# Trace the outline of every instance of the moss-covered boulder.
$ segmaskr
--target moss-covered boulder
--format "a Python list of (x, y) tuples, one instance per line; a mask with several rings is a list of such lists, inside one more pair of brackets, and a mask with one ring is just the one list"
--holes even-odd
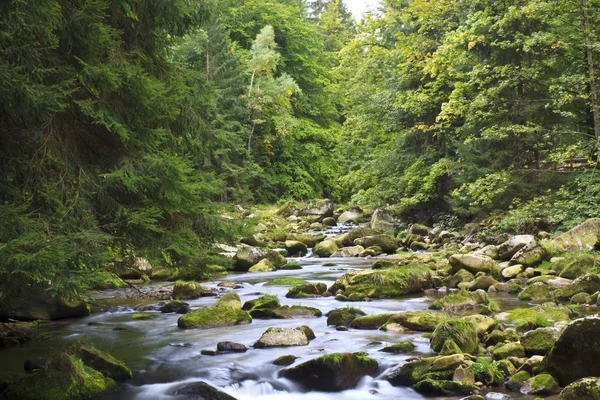
[(207, 291), (202, 287), (200, 283), (193, 281), (181, 281), (176, 281), (173, 289), (172, 298), (179, 300), (184, 300), (195, 299), (200, 297)]
[(391, 369), (386, 372), (382, 378), (388, 381), (395, 386), (411, 386), (422, 380), (425, 375), (429, 370), (437, 357), (426, 357), (424, 358), (416, 359), (410, 362), (407, 362)]
[(472, 309), (474, 309), (477, 305), (487, 303), (489, 300), (487, 293), (483, 292), (483, 294), (479, 292), (475, 294), (471, 292), (463, 291), (455, 292), (436, 299), (430, 306), (429, 309), (436, 310), (444, 310), (453, 312), (457, 312)]
[(435, 352), (441, 352), (447, 340), (452, 340), (463, 353), (473, 353), (477, 352), (479, 345), (478, 335), (476, 327), (472, 322), (456, 318), (452, 318), (441, 323), (437, 326), (432, 335), (430, 345)]
[(9, 399), (30, 400), (76, 400), (94, 398), (116, 385), (115, 381), (123, 381), (132, 378), (131, 370), (113, 357), (81, 341), (76, 341), (65, 350), (49, 358), (39, 371), (10, 383), (3, 394)]
[(177, 322), (178, 326), (183, 329), (200, 328), (212, 328), (226, 326), (231, 326), (250, 323), (253, 320), (249, 313), (241, 309), (241, 303), (239, 297), (236, 293), (230, 292), (221, 297), (214, 306), (202, 308), (188, 313), (179, 318)]
[(475, 384), (468, 382), (449, 380), (445, 380), (425, 379), (412, 386), (419, 393), (426, 395), (430, 395), (437, 396), (435, 395), (452, 396), (467, 395), (472, 393), (479, 388)]
[(525, 351), (522, 345), (518, 342), (512, 342), (514, 343), (499, 344), (492, 352), (492, 354), (496, 360), (506, 359), (510, 357), (516, 357), (520, 358), (525, 357)]
[(254, 345), (255, 348), (285, 347), (292, 346), (304, 346), (308, 345), (311, 338), (309, 336), (304, 328), (271, 327), (266, 330)]
[(537, 241), (533, 235), (517, 235), (497, 246), (498, 254), (499, 259), (507, 261), (511, 259), (521, 250), (527, 248), (531, 249), (537, 247)]
[(339, 290), (343, 291), (344, 295), (348, 297), (354, 295), (362, 298), (366, 297), (373, 298), (384, 298), (399, 297), (420, 292), (424, 289), (433, 287), (433, 276), (430, 269), (422, 267), (399, 267), (376, 270), (356, 271), (350, 272), (345, 274), (336, 281), (329, 290), (331, 293), (335, 293)]
[(550, 294), (549, 288), (548, 288), (547, 284), (540, 282), (536, 282), (526, 287), (519, 293), (518, 298), (521, 300), (539, 300), (548, 298)]
[(302, 267), (299, 261), (295, 260), (289, 260), (286, 264), (279, 268), (281, 270), (298, 270), (302, 269)]
[(474, 314), (472, 315), (466, 316), (462, 318), (464, 321), (469, 322), (474, 324), (476, 329), (477, 333), (482, 337), (487, 333), (493, 330), (500, 325), (499, 324), (498, 321), (491, 317), (479, 314)]
[(367, 248), (376, 246), (382, 249), (383, 252), (389, 254), (394, 254), (398, 250), (399, 246), (398, 242), (393, 236), (389, 235), (374, 235), (372, 236), (365, 236), (354, 240), (354, 244)]
[(485, 342), (486, 346), (493, 346), (500, 343), (509, 342), (515, 342), (519, 340), (519, 336), (514, 328), (509, 328), (504, 330), (496, 329), (489, 333), (485, 335)]
[(560, 392), (560, 387), (553, 377), (546, 373), (542, 373), (531, 378), (524, 382), (520, 389), (520, 393), (528, 395), (549, 395), (556, 394)]
[(593, 218), (567, 232), (560, 235), (554, 241), (554, 246), (566, 251), (579, 251), (583, 250), (588, 251), (596, 249), (600, 242), (600, 218)]
[(520, 339), (520, 341), (527, 355), (544, 355), (549, 351), (560, 336), (560, 330), (553, 327), (548, 327), (546, 328), (539, 328), (525, 333)]
[(82, 302), (72, 301), (58, 298), (48, 294), (43, 288), (25, 287), (21, 288), (27, 293), (18, 293), (13, 294), (5, 293), (0, 303), (0, 320), (14, 320), (23, 321), (46, 320), (57, 320), (61, 319), (85, 316), (89, 314), (90, 310), (88, 305)]
[(195, 399), (226, 400), (236, 400), (235, 398), (220, 390), (204, 382), (200, 381), (186, 384), (182, 387), (178, 388), (173, 394), (178, 397), (182, 398), (191, 399)]
[(372, 376), (376, 376), (378, 369), (378, 365), (377, 361), (371, 358), (364, 352), (356, 353), (332, 353), (303, 363), (299, 365), (282, 371), (282, 376), (293, 381), (298, 383), (308, 390), (314, 390), (328, 392), (337, 392), (349, 389), (354, 388), (360, 379), (367, 375)]
[(286, 319), (303, 318), (322, 317), (322, 312), (318, 309), (313, 307), (298, 305), (291, 305), (293, 306), (284, 305), (273, 310), (273, 317), (275, 318)]
[(297, 357), (293, 355), (284, 355), (277, 358), (273, 361), (273, 364), (279, 366), (288, 366), (294, 363), (295, 361), (298, 357)]
[(555, 298), (563, 300), (569, 299), (576, 294), (583, 292), (588, 294), (592, 294), (596, 292), (600, 291), (600, 275), (594, 274), (587, 274), (576, 279), (569, 285), (561, 289), (556, 290), (554, 293)]
[(590, 377), (581, 379), (574, 382), (565, 387), (560, 393), (559, 400), (600, 400), (600, 378), (594, 378)]
[(360, 246), (347, 246), (349, 247), (345, 247), (338, 249), (334, 254), (333, 252), (332, 257), (349, 258), (353, 257), (357, 257), (365, 250), (364, 247)]
[(445, 278), (441, 281), (441, 284), (449, 288), (456, 288), (461, 283), (465, 282), (465, 283), (473, 281), (476, 277), (471, 273), (464, 269), (460, 269), (459, 271), (452, 275)]
[(255, 265), (260, 261), (266, 257), (267, 253), (266, 251), (258, 247), (244, 246), (239, 249), (233, 259), (234, 265), (236, 270), (241, 271), (248, 271), (249, 268)]
[(406, 340), (385, 347), (380, 350), (380, 351), (388, 353), (399, 354), (404, 353), (408, 353), (412, 351), (416, 348), (415, 344), (410, 341)]
[(557, 322), (570, 320), (571, 311), (566, 307), (549, 302), (534, 307), (513, 309), (509, 310), (505, 313), (497, 314), (495, 318), (515, 325), (517, 329), (522, 331), (535, 329), (541, 327), (548, 327), (553, 325)]
[(550, 351), (546, 356), (543, 363), (542, 368), (555, 377), (561, 386), (565, 386), (582, 378), (592, 376), (600, 376), (600, 336), (600, 318), (596, 317), (588, 317), (571, 322), (564, 330)]
[(386, 323), (392, 315), (388, 313), (381, 313), (383, 314), (378, 314), (363, 316), (356, 317), (351, 323), (351, 327), (357, 329), (371, 330), (378, 329)]
[(338, 247), (334, 240), (330, 239), (326, 239), (315, 246), (313, 250), (313, 254), (318, 257), (324, 258), (328, 258), (332, 256), (338, 249)]
[(497, 262), (491, 258), (486, 256), (479, 256), (471, 254), (455, 254), (450, 257), (449, 261), (452, 268), (451, 271), (452, 274), (456, 273), (460, 270), (463, 269), (475, 275), (480, 272), (490, 275), (496, 278), (500, 276), (500, 268)]
[(551, 267), (558, 275), (560, 277), (568, 279), (575, 279), (579, 277), (592, 272), (592, 269), (596, 261), (596, 258), (587, 253), (578, 254), (580, 253), (573, 253), (566, 257), (562, 257), (551, 260)]
[(0, 349), (15, 346), (26, 343), (34, 339), (37, 325), (36, 323), (16, 322), (18, 323), (0, 323)]
[(517, 264), (515, 265), (509, 266), (501, 270), (501, 275), (504, 280), (509, 280), (514, 278), (518, 276), (524, 269), (523, 265)]
[(532, 267), (536, 266), (540, 264), (546, 259), (547, 255), (546, 251), (543, 247), (539, 246), (532, 247), (534, 248), (525, 247), (517, 252), (511, 259), (511, 263), (523, 265), (525, 267)]
[(469, 291), (484, 290), (488, 290), (492, 286), (499, 284), (499, 282), (491, 276), (487, 275), (483, 275), (476, 277), (473, 281), (468, 284), (467, 288)]
[(180, 300), (174, 300), (168, 302), (162, 306), (161, 306), (159, 310), (163, 313), (171, 313), (184, 314), (188, 312), (189, 312), (190, 308), (189, 309), (189, 304)]
[(382, 328), (382, 329), (387, 331), (406, 330), (410, 330), (422, 332), (433, 332), (439, 324), (448, 318), (446, 314), (437, 312), (427, 311), (408, 311), (405, 312), (394, 314), (390, 317)]
[(280, 302), (277, 296), (267, 294), (258, 298), (247, 301), (243, 305), (242, 310), (246, 311), (254, 318), (273, 318), (274, 316), (273, 311), (279, 307), (280, 307)]
[(308, 246), (305, 244), (299, 241), (295, 240), (286, 240), (285, 243), (285, 248), (289, 257), (301, 257), (306, 255), (308, 251)]
[[(530, 379), (531, 377), (530, 373), (524, 370), (520, 370), (510, 377), (510, 378), (506, 384), (507, 388), (512, 391), (519, 392), (524, 383)], [(508, 361), (507, 359), (502, 361)]]
[(364, 316), (367, 314), (360, 309), (353, 307), (344, 307), (329, 311), (326, 315), (327, 315), (327, 325), (342, 326), (350, 326), (353, 320), (359, 317)]
[(276, 268), (272, 263), (271, 261), (265, 258), (260, 261), (259, 262), (248, 269), (248, 272), (254, 273), (263, 272), (271, 272), (276, 270)]
[(296, 285), (291, 288), (286, 295), (287, 298), (308, 298), (321, 297), (327, 290), (327, 286), (323, 283), (308, 283), (306, 284)]

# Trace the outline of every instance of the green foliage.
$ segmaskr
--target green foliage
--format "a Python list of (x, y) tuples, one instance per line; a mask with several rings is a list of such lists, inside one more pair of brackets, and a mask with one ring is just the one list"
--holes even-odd
[(489, 385), (493, 384), (496, 385), (500, 385), (504, 383), (505, 377), (503, 372), (499, 369), (497, 360), (496, 362), (488, 358), (478, 358), (475, 362), (466, 368), (473, 373), (477, 381), (483, 382)]

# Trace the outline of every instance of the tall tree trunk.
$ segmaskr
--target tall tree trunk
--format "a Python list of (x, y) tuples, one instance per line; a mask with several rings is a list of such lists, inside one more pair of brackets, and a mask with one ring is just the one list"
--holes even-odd
[(593, 114), (595, 136), (598, 142), (600, 142), (600, 109), (598, 103), (598, 99), (597, 84), (595, 76), (595, 68), (593, 51), (592, 46), (590, 22), (588, 4), (588, 0), (582, 0), (583, 2), (584, 33), (585, 41), (585, 47), (587, 62), (588, 77), (590, 89), (590, 98)]

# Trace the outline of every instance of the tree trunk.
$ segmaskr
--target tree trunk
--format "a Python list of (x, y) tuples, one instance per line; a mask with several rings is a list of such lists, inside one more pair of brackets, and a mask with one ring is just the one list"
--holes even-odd
[(582, 0), (583, 2), (584, 35), (585, 39), (585, 49), (587, 61), (588, 78), (590, 89), (590, 98), (593, 114), (595, 136), (598, 142), (600, 142), (600, 109), (598, 103), (598, 98), (597, 85), (595, 75), (595, 70), (593, 50), (592, 48), (591, 33), (588, 4), (588, 0)]

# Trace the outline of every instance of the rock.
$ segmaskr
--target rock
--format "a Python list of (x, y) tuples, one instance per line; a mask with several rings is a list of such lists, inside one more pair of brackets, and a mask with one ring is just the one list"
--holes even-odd
[(509, 280), (514, 278), (523, 271), (523, 265), (517, 264), (516, 265), (510, 266), (503, 269), (502, 268), (501, 274), (502, 276), (505, 280)]
[(176, 390), (174, 393), (175, 396), (181, 396), (187, 399), (192, 400), (236, 400), (235, 398), (222, 391), (218, 389), (213, 387), (205, 382), (199, 381), (200, 382), (189, 383), (182, 387)]
[(361, 209), (357, 207), (353, 207), (343, 212), (338, 218), (338, 223), (358, 223), (363, 222), (364, 218), (362, 209)]
[(520, 250), (512, 257), (510, 262), (513, 264), (520, 264), (526, 267), (532, 267), (542, 263), (546, 259), (547, 255), (546, 251), (540, 246), (538, 246), (531, 248), (525, 247)]
[(244, 246), (239, 249), (233, 259), (234, 265), (236, 270), (241, 271), (246, 271), (266, 257), (267, 253), (266, 251), (257, 247)]
[(315, 246), (312, 253), (319, 257), (324, 258), (328, 258), (332, 256), (338, 249), (338, 247), (334, 240), (326, 239)]
[(583, 292), (588, 294), (592, 294), (600, 290), (600, 275), (594, 274), (589, 274), (580, 277), (576, 279), (569, 285), (561, 289), (556, 290), (554, 293), (555, 298), (560, 299), (570, 299), (574, 295)]
[(524, 288), (519, 294), (518, 297), (521, 300), (536, 300), (545, 299), (549, 297), (549, 290), (546, 284), (541, 282), (537, 282)]
[(27, 298), (23, 300), (23, 297), (13, 298), (9, 296), (5, 296), (0, 303), (0, 320), (34, 321), (35, 320), (57, 320), (61, 319), (85, 316), (89, 314), (90, 310), (87, 304), (80, 302), (73, 302), (57, 298), (50, 295), (40, 288), (27, 287)]
[(295, 235), (291, 235), (286, 239), (291, 240), (298, 241), (303, 243), (309, 248), (314, 248), (317, 244), (325, 239), (325, 236), (321, 234), (317, 235), (305, 234), (293, 234)]
[(556, 246), (565, 251), (577, 251), (584, 250), (588, 251), (596, 249), (600, 242), (600, 218), (592, 218), (567, 232), (560, 235), (553, 241)]
[(337, 226), (337, 224), (336, 220), (332, 217), (327, 217), (323, 219), (322, 222), (323, 225), (332, 227)]
[(287, 253), (289, 257), (301, 257), (306, 255), (308, 251), (308, 249), (307, 245), (299, 241), (293, 240), (286, 240), (285, 242), (285, 246)]
[(570, 384), (561, 391), (559, 398), (559, 400), (600, 400), (600, 378), (583, 378)]
[(453, 396), (470, 394), (477, 389), (477, 386), (471, 383), (448, 380), (424, 379), (413, 386), (414, 390), (421, 394), (432, 395), (436, 395)]
[(465, 364), (466, 358), (464, 354), (453, 354), (449, 355), (436, 357), (428, 371), (432, 372), (447, 371), (449, 370), (453, 371), (463, 364)]
[(499, 325), (497, 321), (493, 318), (486, 316), (478, 314), (470, 315), (462, 318), (464, 321), (469, 322), (474, 324), (478, 335), (482, 336), (487, 333), (491, 331)]
[(395, 222), (393, 217), (391, 213), (385, 209), (377, 208), (373, 214), (371, 219), (370, 228), (374, 231), (380, 232), (384, 232), (394, 234), (395, 228)]
[(328, 217), (333, 217), (334, 213), (335, 205), (331, 200), (327, 199), (323, 199), (312, 204), (308, 206), (304, 209), (298, 212), (298, 215), (305, 217), (307, 221), (314, 222), (319, 222), (323, 220)]
[(560, 332), (557, 328), (549, 327), (547, 328), (540, 328), (527, 332), (521, 337), (520, 341), (527, 355), (544, 355), (549, 351), (560, 336)]
[(276, 267), (271, 263), (271, 261), (265, 258), (260, 261), (256, 264), (249, 268), (248, 272), (254, 273), (263, 272), (268, 272), (275, 271)]
[(381, 379), (389, 381), (393, 386), (411, 386), (422, 380), (423, 376), (428, 372), (436, 357), (427, 357), (425, 358), (420, 358), (397, 366), (387, 371), (382, 375)]
[(399, 297), (414, 293), (418, 293), (433, 286), (433, 277), (429, 268), (419, 267), (396, 267), (378, 270), (354, 271), (345, 274), (341, 277), (329, 288), (329, 292), (336, 294), (338, 290), (342, 290), (347, 297), (353, 295), (360, 298), (376, 298)]
[(376, 246), (382, 249), (383, 252), (389, 254), (394, 254), (399, 247), (397, 240), (393, 236), (387, 235), (375, 235), (371, 236), (365, 236), (354, 240), (354, 244), (367, 248)]
[(373, 376), (377, 375), (378, 365), (377, 361), (370, 358), (363, 352), (357, 353), (332, 353), (303, 363), (299, 365), (282, 371), (282, 376), (298, 383), (307, 389), (326, 392), (338, 392), (349, 389), (354, 388), (361, 378), (368, 375)]
[(442, 310), (456, 312), (473, 309), (479, 304), (488, 302), (487, 293), (483, 292), (483, 296), (480, 296), (480, 292), (476, 292), (477, 294), (465, 291), (460, 291), (458, 292), (454, 292), (440, 298), (438, 298), (430, 305), (429, 309), (436, 310)]
[(382, 348), (380, 351), (388, 353), (399, 354), (403, 353), (407, 353), (412, 351), (417, 347), (410, 341), (401, 341), (401, 342)]
[(331, 257), (356, 257), (360, 255), (364, 250), (365, 249), (361, 246), (354, 246), (350, 247), (342, 247), (344, 248), (338, 250), (331, 255)]
[(296, 285), (290, 289), (286, 295), (287, 298), (306, 298), (321, 297), (327, 290), (327, 286), (323, 283), (306, 283), (308, 284)]
[(537, 247), (537, 241), (533, 235), (519, 235), (511, 238), (498, 246), (498, 257), (502, 260), (509, 260), (522, 249), (525, 248), (533, 249), (533, 248)]
[(306, 318), (317, 317), (321, 317), (322, 313), (319, 309), (312, 307), (297, 305), (289, 306), (285, 305), (277, 308), (273, 311), (273, 317), (283, 319)]
[[(241, 309), (239, 297), (234, 293), (229, 293), (217, 301), (217, 303), (213, 306), (189, 312), (178, 319), (177, 323), (180, 328), (188, 329), (193, 328), (211, 328), (244, 324), (250, 323), (253, 319), (247, 312)], [(236, 295), (237, 299), (233, 296), (228, 295)]]
[(524, 370), (520, 370), (510, 377), (510, 378), (506, 384), (507, 388), (512, 391), (519, 392), (524, 383), (530, 379), (531, 377), (530, 373)]
[(442, 284), (450, 288), (454, 288), (458, 286), (459, 283), (466, 282), (470, 282), (475, 279), (474, 275), (466, 270), (462, 269), (453, 275), (442, 280)]
[(356, 317), (351, 323), (351, 327), (356, 329), (373, 330), (378, 329), (382, 326), (388, 321), (392, 314), (386, 313), (376, 314)]
[(557, 383), (552, 376), (546, 373), (541, 374), (533, 377), (523, 383), (520, 389), (520, 393), (528, 395), (547, 395), (556, 394), (560, 392), (560, 387)]
[(426, 226), (419, 224), (413, 224), (409, 229), (408, 233), (412, 235), (427, 236), (429, 232), (429, 228)]
[(515, 324), (518, 330), (528, 330), (550, 326), (559, 321), (569, 321), (570, 319), (571, 311), (566, 307), (557, 305), (550, 302), (533, 307), (527, 308), (512, 309), (496, 315), (496, 319), (500, 321), (506, 321)]
[(274, 365), (283, 366), (288, 366), (294, 363), (295, 361), (298, 357), (297, 357), (293, 355), (283, 355), (274, 360), (273, 363)]
[(452, 340), (461, 351), (465, 353), (476, 353), (479, 347), (478, 334), (475, 326), (472, 322), (459, 319), (450, 319), (439, 324), (435, 329), (431, 337), (430, 347), (436, 352), (441, 352), (447, 340)]
[(171, 313), (184, 314), (188, 312), (189, 312), (190, 308), (189, 309), (189, 304), (179, 300), (173, 300), (175, 301), (170, 301), (168, 302), (159, 309), (162, 313)]
[(217, 345), (217, 351), (221, 352), (225, 352), (242, 353), (247, 351), (248, 350), (246, 346), (242, 344), (228, 341), (222, 341), (224, 342), (219, 342)]
[(518, 357), (520, 358), (525, 357), (525, 351), (522, 345), (516, 341), (512, 343), (508, 343), (500, 345), (493, 350), (492, 354), (496, 360), (506, 359), (510, 357)]
[(122, 362), (116, 359), (109, 354), (99, 350), (88, 344), (83, 341), (74, 341), (69, 347), (69, 353), (79, 358), (86, 366), (90, 367), (99, 372), (104, 376), (119, 382), (125, 381), (131, 379), (133, 376), (132, 371)]
[(290, 346), (305, 346), (309, 344), (309, 338), (303, 328), (272, 327), (264, 332), (259, 340), (254, 345), (255, 348), (285, 347)]
[(256, 299), (250, 300), (245, 302), (241, 309), (248, 312), (252, 318), (270, 318), (274, 317), (274, 310), (280, 307), (280, 302), (277, 296), (266, 294)]
[(498, 265), (492, 258), (485, 256), (477, 256), (470, 254), (455, 254), (450, 257), (449, 261), (452, 268), (451, 273), (454, 274), (463, 269), (474, 274), (481, 272), (496, 277), (500, 276), (500, 270)]
[(366, 315), (363, 311), (357, 308), (351, 307), (345, 307), (341, 308), (335, 309), (327, 313), (327, 325), (342, 326), (349, 326), (355, 318)]
[(554, 377), (562, 387), (570, 384), (581, 378), (592, 376), (600, 376), (600, 338), (600, 318), (596, 317), (589, 317), (573, 321), (568, 324), (550, 351), (546, 356), (543, 363), (542, 368)]
[(34, 323), (25, 323), (0, 323), (0, 349), (14, 346), (26, 343), (34, 339), (36, 324)]
[(484, 400), (515, 400), (510, 396), (502, 393), (490, 392), (485, 395)]
[(182, 300), (195, 299), (201, 297), (205, 291), (202, 287), (200, 283), (192, 281), (177, 281), (174, 286), (173, 290), (172, 297), (178, 300)]
[(448, 317), (443, 313), (428, 311), (407, 311), (402, 313), (394, 314), (391, 316), (383, 327), (383, 330), (394, 331), (394, 326), (398, 325), (406, 329), (421, 332), (433, 332), (437, 326)]
[(592, 296), (586, 293), (581, 292), (572, 296), (570, 300), (570, 303), (575, 304), (591, 304), (592, 302)]
[(495, 260), (498, 259), (499, 253), (497, 246), (491, 245), (489, 245), (473, 252), (473, 255), (482, 256), (486, 256), (491, 258)]
[(280, 270), (297, 270), (302, 269), (302, 267), (299, 261), (295, 260), (291, 260), (281, 267), (280, 266)]
[(471, 282), (468, 286), (468, 291), (484, 290), (488, 290), (492, 286), (498, 285), (500, 283), (491, 276), (487, 275), (481, 275)]
[(595, 262), (595, 258), (587, 254), (581, 254), (574, 253), (569, 257), (553, 258), (551, 261), (551, 267), (560, 277), (570, 279), (575, 279), (583, 275), (591, 273)]

